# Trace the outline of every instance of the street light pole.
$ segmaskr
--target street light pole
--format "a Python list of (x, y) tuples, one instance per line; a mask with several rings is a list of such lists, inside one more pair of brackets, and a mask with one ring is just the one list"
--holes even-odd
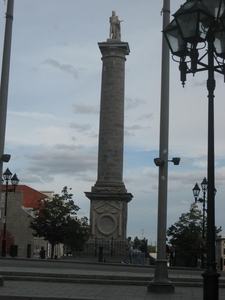
[[(6, 179), (6, 186), (5, 197), (4, 218), (3, 236), (2, 241), (2, 252), (1, 256), (4, 257), (6, 257), (6, 224), (7, 208), (8, 192), (8, 179)], [(10, 172), (9, 176), (10, 176), (13, 174), (9, 171)]]
[[(148, 284), (147, 289), (149, 292), (156, 293), (174, 293), (174, 285), (168, 278), (168, 273), (166, 255), (166, 237), (167, 215), (167, 196), (168, 174), (168, 143), (169, 121), (169, 51), (168, 46), (163, 35), (162, 40), (162, 50), (161, 83), (161, 96), (160, 119), (160, 135), (159, 158), (155, 159), (155, 164), (159, 167), (158, 180), (158, 213), (157, 236), (157, 259), (155, 263), (154, 279)], [(163, 29), (167, 26), (170, 20), (170, 0), (164, 0), (162, 12), (163, 18)]]
[[(14, 0), (8, 0), (7, 3), (7, 8), (6, 15), (4, 43), (3, 52), (2, 63), (1, 78), (1, 82), (0, 87), (1, 85), (0, 94), (0, 157), (1, 158), (4, 152), (5, 138), (6, 119), (7, 111), (8, 92), (9, 80), (10, 63), (11, 47), (12, 34), (13, 16)], [(2, 177), (2, 173), (3, 161), (0, 159), (0, 179)]]
[(220, 275), (217, 271), (215, 257), (215, 201), (214, 197), (215, 183), (214, 151), (214, 92), (215, 88), (214, 69), (214, 50), (213, 45), (214, 39), (211, 29), (209, 33), (208, 44), (208, 78), (207, 82), (208, 96), (208, 169), (207, 173), (208, 179), (208, 186), (207, 217), (207, 258), (206, 269), (202, 275), (204, 279), (204, 299), (219, 299), (218, 290), (218, 279)]
[[(186, 74), (192, 73), (193, 75), (197, 72), (204, 71), (208, 72), (207, 86), (208, 94), (208, 149), (207, 172), (208, 181), (207, 206), (207, 258), (206, 269), (202, 275), (204, 285), (203, 294), (204, 300), (218, 299), (218, 279), (220, 275), (217, 271), (215, 259), (215, 198), (214, 200), (215, 182), (214, 143), (214, 97), (215, 83), (214, 72), (221, 73), (224, 77), (225, 62), (224, 64), (225, 54), (225, 5), (224, 0), (204, 0), (200, 1), (194, 0), (187, 0), (174, 15), (174, 19), (163, 32), (166, 38), (173, 56), (179, 57), (180, 61), (180, 69), (182, 85), (184, 86), (186, 79)], [(207, 50), (200, 56), (199, 54), (207, 45)]]
[(18, 179), (16, 174), (15, 173), (12, 177), (12, 174), (8, 168), (7, 168), (5, 172), (3, 174), (3, 181), (6, 180), (5, 200), (4, 218), (3, 236), (2, 239), (2, 252), (1, 256), (4, 257), (6, 257), (6, 226), (7, 212), (7, 208), (8, 192), (10, 191), (8, 187), (9, 180), (11, 180), (11, 183), (13, 187), (13, 191), (15, 192), (15, 189), (19, 182), (19, 179)]

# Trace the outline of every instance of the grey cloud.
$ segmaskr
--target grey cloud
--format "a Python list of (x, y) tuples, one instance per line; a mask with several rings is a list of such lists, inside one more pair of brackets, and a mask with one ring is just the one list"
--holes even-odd
[(124, 136), (127, 137), (134, 136), (134, 133), (129, 131), (130, 130), (126, 130), (125, 128), (124, 132)]
[(61, 64), (57, 61), (52, 59), (47, 59), (42, 63), (50, 65), (58, 69), (73, 75), (74, 78), (79, 79), (79, 75), (78, 72), (72, 65), (68, 64)]
[(147, 103), (143, 100), (137, 99), (127, 98), (125, 99), (126, 109), (138, 108), (136, 107), (138, 107), (142, 104)]
[[(53, 176), (65, 174), (65, 176), (78, 176), (82, 175), (84, 177), (85, 172), (91, 172), (96, 170), (97, 166), (97, 152), (88, 152), (70, 151), (65, 149), (62, 151), (57, 149), (55, 150), (43, 151), (27, 156), (28, 161), (28, 169), (29, 173), (34, 174), (39, 177), (43, 181), (52, 182)], [(36, 180), (37, 182), (40, 180)]]
[(149, 126), (143, 126), (136, 124), (135, 124), (131, 126), (125, 126), (125, 131), (131, 131), (129, 130), (135, 131), (145, 129), (152, 128)]
[(84, 148), (84, 145), (76, 145), (78, 146), (73, 145), (57, 144), (56, 147), (57, 149), (62, 150), (73, 150), (71, 151), (75, 150), (79, 150)]
[(70, 127), (75, 129), (80, 132), (86, 131), (91, 129), (93, 127), (89, 124), (82, 124), (76, 123), (72, 123), (71, 122)]
[(132, 126), (125, 126), (124, 133), (124, 135), (127, 137), (136, 135), (134, 133), (134, 131), (146, 129), (151, 127), (147, 126), (148, 127), (144, 126), (141, 126), (137, 124), (136, 124)]
[(149, 120), (153, 118), (153, 114), (151, 113), (147, 114), (145, 114), (139, 117), (138, 120), (144, 120), (148, 119)]
[(95, 107), (86, 105), (79, 103), (81, 104), (73, 104), (73, 110), (75, 114), (98, 114), (100, 110)]
[(132, 126), (126, 126), (126, 130), (129, 130), (127, 129), (132, 130), (140, 130), (144, 128), (145, 127), (136, 124)]
[(21, 175), (21, 172), (19, 178), (21, 183), (22, 182), (23, 182), (27, 184), (27, 185), (31, 185), (31, 187), (33, 183), (43, 183), (41, 182), (45, 181), (49, 183), (52, 183), (54, 181), (54, 177), (52, 176), (50, 176), (42, 178), (39, 176), (35, 174), (28, 173), (26, 172), (27, 173), (22, 173)]

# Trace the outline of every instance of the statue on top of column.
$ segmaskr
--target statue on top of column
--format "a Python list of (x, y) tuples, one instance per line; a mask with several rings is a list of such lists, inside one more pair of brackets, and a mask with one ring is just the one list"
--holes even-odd
[(110, 39), (114, 39), (121, 40), (121, 32), (120, 23), (124, 20), (120, 21), (118, 17), (119, 16), (117, 16), (115, 11), (112, 11), (112, 15), (109, 19), (110, 25), (110, 33), (109, 37)]

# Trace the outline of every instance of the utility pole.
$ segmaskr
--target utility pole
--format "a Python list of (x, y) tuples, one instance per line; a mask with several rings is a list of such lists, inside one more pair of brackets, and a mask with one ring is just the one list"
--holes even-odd
[(12, 34), (13, 14), (14, 0), (8, 0), (7, 3), (6, 19), (5, 28), (4, 44), (2, 62), (1, 82), (0, 95), (0, 178), (2, 178), (2, 172), (3, 162), (2, 158), (4, 153), (5, 137), (6, 122), (7, 108), (8, 92), (9, 80), (10, 62), (11, 46)]
[[(1, 79), (0, 94), (0, 178), (2, 178), (3, 160), (3, 159), (5, 140), (6, 119), (7, 111), (8, 88), (9, 82), (10, 59), (11, 50), (12, 28), (13, 18), (13, 14), (14, 0), (8, 0), (7, 3), (6, 19), (5, 28), (4, 46), (3, 50), (2, 67)], [(0, 274), (0, 286), (2, 286), (4, 281), (3, 277)], [(2, 184), (2, 181), (0, 181), (0, 188)]]
[[(167, 215), (167, 196), (168, 174), (168, 147), (169, 125), (169, 60), (170, 62), (169, 53), (169, 48), (163, 35), (162, 37), (162, 54), (161, 77), (161, 97), (160, 120), (160, 136), (159, 155), (159, 159), (163, 161), (163, 164), (159, 164), (158, 185), (158, 215), (157, 238), (157, 259), (155, 263), (155, 267), (154, 276), (153, 280), (149, 283), (148, 287), (148, 291), (154, 293), (158, 293), (162, 292), (169, 293), (174, 293), (174, 286), (168, 278), (167, 262), (166, 257), (166, 237)], [(162, 13), (163, 17), (163, 29), (169, 24), (170, 20), (170, 0), (164, 0), (163, 5)]]

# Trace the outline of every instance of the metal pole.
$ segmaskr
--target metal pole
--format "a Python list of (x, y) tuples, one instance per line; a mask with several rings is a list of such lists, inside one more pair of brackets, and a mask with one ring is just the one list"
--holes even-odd
[(4, 222), (3, 236), (2, 241), (2, 252), (1, 256), (4, 257), (6, 257), (6, 227), (7, 211), (7, 207), (8, 191), (8, 180), (6, 180), (6, 187), (5, 200), (5, 204), (4, 219), (5, 217)]
[[(2, 171), (3, 163), (1, 159), (2, 156), (4, 152), (5, 136), (6, 121), (7, 107), (8, 92), (9, 78), (10, 63), (11, 43), (12, 34), (13, 14), (14, 0), (8, 0), (7, 5), (6, 18), (5, 29), (4, 46), (3, 50), (2, 67), (1, 79), (0, 100), (0, 178), (2, 178)], [(1, 187), (1, 183), (0, 181), (0, 185)]]
[(218, 300), (218, 279), (220, 275), (217, 271), (216, 267), (215, 256), (215, 210), (214, 197), (215, 185), (214, 146), (214, 92), (215, 88), (214, 69), (214, 59), (213, 34), (210, 30), (208, 37), (208, 78), (207, 82), (208, 96), (208, 169), (207, 171), (208, 181), (207, 222), (207, 256), (206, 269), (202, 275), (203, 277), (203, 300)]
[(202, 232), (203, 242), (205, 239), (205, 207), (206, 197), (206, 193), (207, 192), (203, 191), (203, 234)]
[[(0, 94), (0, 178), (2, 178), (2, 171), (3, 163), (2, 159), (1, 159), (4, 152), (5, 137), (6, 117), (7, 110), (8, 88), (9, 76), (10, 62), (11, 46), (12, 28), (14, 0), (8, 0), (7, 5), (6, 19), (5, 28), (5, 32), (4, 43), (2, 63), (1, 83)], [(0, 286), (2, 286), (4, 282), (4, 278), (0, 275)], [(0, 188), (2, 184), (0, 180)]]
[[(165, 39), (163, 35), (162, 40), (162, 55), (161, 78), (161, 108), (160, 115), (160, 135), (159, 158), (163, 159), (164, 165), (159, 167), (158, 184), (158, 214), (157, 237), (157, 259), (155, 264), (155, 268), (153, 281), (150, 282), (148, 286), (148, 292), (160, 293), (165, 292), (169, 293), (174, 292), (174, 287), (172, 283), (168, 280), (168, 275), (166, 255), (166, 239), (167, 217), (167, 194), (168, 172), (168, 144), (169, 122), (169, 63), (170, 59), (169, 54), (169, 48)], [(169, 24), (170, 20), (170, 0), (164, 0), (164, 3), (162, 11), (163, 17), (163, 29)]]
[(205, 205), (206, 197), (206, 193), (207, 192), (203, 191), (203, 225), (202, 240), (202, 266), (200, 267), (205, 268), (205, 251), (204, 253), (205, 249)]

